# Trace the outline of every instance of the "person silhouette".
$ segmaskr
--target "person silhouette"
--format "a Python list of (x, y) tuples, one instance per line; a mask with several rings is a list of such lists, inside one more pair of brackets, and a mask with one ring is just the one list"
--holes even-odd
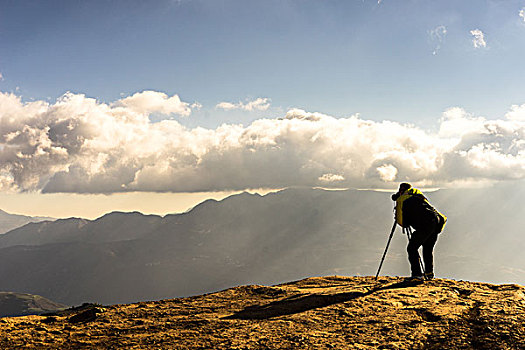
[[(398, 192), (391, 196), (396, 203), (396, 223), (409, 231), (411, 227), (415, 230), (409, 237), (409, 242), (407, 247), (408, 257), (411, 269), (411, 279), (430, 279), (434, 278), (434, 273), (433, 250), (438, 238), (438, 235), (443, 229), (447, 220), (446, 216), (438, 212), (428, 201), (421, 191), (413, 187), (408, 183), (401, 183)], [(422, 271), (418, 250), (422, 245), (423, 255), (424, 271)]]

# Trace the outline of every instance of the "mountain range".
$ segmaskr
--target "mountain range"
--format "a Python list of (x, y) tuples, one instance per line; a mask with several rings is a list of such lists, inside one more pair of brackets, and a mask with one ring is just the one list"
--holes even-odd
[[(114, 212), (95, 220), (74, 218), (28, 224), (0, 236), (0, 290), (38, 294), (61, 303), (72, 305), (84, 302), (117, 303), (153, 300), (206, 293), (242, 284), (271, 284), (318, 275), (375, 275), (393, 220), (390, 193), (354, 190), (337, 191), (303, 188), (292, 188), (262, 196), (246, 193), (231, 196), (221, 201), (207, 200), (186, 213), (162, 216)], [(482, 189), (444, 190), (426, 193), (431, 202), (450, 219), (435, 248), (436, 274), (441, 277), (500, 283), (506, 282), (523, 284), (525, 280), (525, 258), (521, 253), (525, 247), (520, 235), (525, 219), (522, 185), (516, 188), (500, 186), (489, 193)], [(409, 272), (406, 257), (406, 239), (398, 228), (388, 252), (382, 272), (386, 275), (405, 275)]]

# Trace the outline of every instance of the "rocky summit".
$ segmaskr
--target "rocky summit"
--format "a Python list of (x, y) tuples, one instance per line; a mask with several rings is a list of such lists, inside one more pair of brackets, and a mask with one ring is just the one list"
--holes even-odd
[(0, 348), (43, 348), (76, 349), (80, 348), (173, 349), (525, 349), (525, 287), (512, 284), (496, 285), (483, 283), (437, 279), (429, 281), (407, 281), (402, 278), (382, 277), (376, 281), (373, 277), (346, 277), (332, 276), (311, 278), (269, 287), (257, 285), (235, 287), (219, 292), (193, 297), (118, 305), (105, 306), (89, 304), (46, 315), (16, 317), (0, 319)]

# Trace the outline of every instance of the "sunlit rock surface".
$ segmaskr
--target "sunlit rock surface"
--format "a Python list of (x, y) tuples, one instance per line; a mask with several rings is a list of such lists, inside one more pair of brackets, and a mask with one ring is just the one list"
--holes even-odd
[(220, 292), (194, 297), (109, 306), (89, 305), (52, 315), (0, 319), (0, 347), (52, 348), (71, 349), (81, 348), (206, 349), (301, 349), (307, 348), (336, 349), (525, 349), (525, 288), (516, 284), (498, 285), (441, 279), (422, 282), (406, 282), (402, 278), (380, 277), (377, 281), (372, 277), (344, 277), (335, 276), (311, 278), (270, 287), (257, 285), (235, 287)]

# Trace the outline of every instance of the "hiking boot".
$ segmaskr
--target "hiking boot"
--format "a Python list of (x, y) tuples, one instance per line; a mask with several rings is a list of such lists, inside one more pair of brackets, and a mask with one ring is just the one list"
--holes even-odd
[(406, 281), (422, 281), (424, 280), (424, 276), (422, 275), (416, 275), (414, 276), (415, 275), (405, 278)]
[(427, 274), (426, 272), (424, 276), (426, 280), (432, 280), (434, 277), (434, 273), (432, 272), (428, 272)]

